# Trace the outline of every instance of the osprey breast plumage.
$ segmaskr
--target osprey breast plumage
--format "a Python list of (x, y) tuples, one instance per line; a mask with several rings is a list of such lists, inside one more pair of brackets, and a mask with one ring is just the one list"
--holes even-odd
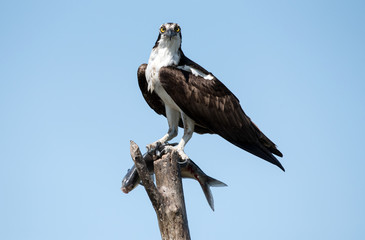
[(173, 23), (165, 23), (159, 29), (158, 38), (151, 52), (148, 64), (142, 64), (138, 70), (138, 80), (141, 91), (148, 105), (157, 113), (165, 116), (168, 121), (168, 132), (161, 138), (146, 146), (150, 150), (154, 149), (177, 136), (179, 126), (184, 129), (183, 137), (175, 148), (183, 160), (190, 158), (184, 152), (185, 146), (195, 132), (201, 134), (207, 133), (219, 135), (231, 143), (285, 170), (274, 155), (283, 156), (274, 143), (264, 135), (243, 111), (238, 100), (232, 92), (211, 73), (185, 56), (181, 48), (182, 37), (180, 25)]

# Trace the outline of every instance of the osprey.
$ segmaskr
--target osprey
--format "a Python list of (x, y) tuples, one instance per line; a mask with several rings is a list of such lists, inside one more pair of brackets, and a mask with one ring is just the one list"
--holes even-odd
[(275, 144), (259, 130), (259, 129), (243, 111), (237, 98), (230, 90), (211, 73), (185, 56), (181, 48), (182, 37), (180, 25), (174, 23), (165, 23), (159, 29), (158, 38), (152, 50), (147, 64), (142, 64), (138, 70), (138, 83), (144, 98), (150, 107), (157, 113), (166, 117), (168, 122), (168, 132), (160, 139), (151, 144), (147, 145), (147, 149), (152, 150), (177, 136), (179, 126), (184, 128), (184, 133), (180, 142), (175, 148), (183, 160), (190, 159), (184, 152), (184, 148), (194, 132), (201, 134), (209, 133), (219, 135), (231, 143), (277, 166), (285, 171), (283, 167), (273, 154), (282, 157), (282, 153), (277, 149)]

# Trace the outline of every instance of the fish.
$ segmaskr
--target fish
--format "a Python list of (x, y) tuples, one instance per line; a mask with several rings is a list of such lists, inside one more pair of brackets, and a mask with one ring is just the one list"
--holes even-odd
[[(200, 185), (203, 191), (210, 208), (214, 211), (214, 201), (212, 193), (210, 187), (226, 187), (226, 184), (216, 179), (211, 177), (206, 174), (201, 170), (199, 166), (190, 159), (178, 164), (180, 164), (180, 170), (182, 178), (188, 178), (196, 180)], [(141, 184), (141, 180), (139, 176), (135, 164), (128, 171), (122, 181), (122, 185), (121, 190), (126, 194), (130, 192), (134, 189), (140, 184)], [(153, 162), (156, 158), (148, 152), (143, 155), (149, 171), (153, 178)]]
[(122, 181), (122, 185), (121, 190), (125, 193), (127, 194), (134, 189), (140, 184), (141, 180), (138, 173), (135, 165), (132, 165), (134, 166), (130, 169), (128, 169), (128, 171)]
[(182, 178), (188, 178), (195, 179), (200, 185), (202, 189), (210, 207), (214, 212), (214, 201), (212, 193), (210, 187), (225, 187), (228, 185), (216, 179), (209, 176), (203, 172), (196, 163), (195, 163), (190, 159), (180, 165), (181, 174)]

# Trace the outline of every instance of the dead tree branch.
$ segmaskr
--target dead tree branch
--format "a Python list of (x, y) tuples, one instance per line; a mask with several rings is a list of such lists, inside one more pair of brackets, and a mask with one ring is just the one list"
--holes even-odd
[(148, 170), (147, 165), (143, 157), (137, 144), (132, 141), (130, 143), (130, 149), (131, 155), (137, 169), (137, 171), (139, 175), (147, 193), (155, 210), (160, 208), (161, 201), (161, 197), (152, 179)]
[(154, 170), (156, 178), (156, 187), (152, 180), (146, 164), (139, 149), (138, 145), (131, 141), (130, 146), (131, 155), (137, 169), (139, 175), (147, 193), (155, 210), (158, 220), (161, 236), (163, 240), (190, 240), (190, 236), (187, 218), (184, 198), (182, 184), (180, 169), (178, 162), (179, 156), (176, 152), (166, 153), (160, 158), (154, 161)]

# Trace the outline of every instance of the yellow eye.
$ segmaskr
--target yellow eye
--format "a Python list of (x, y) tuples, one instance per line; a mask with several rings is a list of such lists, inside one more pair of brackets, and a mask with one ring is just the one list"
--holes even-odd
[(165, 27), (161, 27), (160, 30), (161, 33), (163, 33), (167, 30), (166, 29)]
[(175, 31), (178, 33), (179, 31), (180, 33), (180, 27), (176, 27)]

